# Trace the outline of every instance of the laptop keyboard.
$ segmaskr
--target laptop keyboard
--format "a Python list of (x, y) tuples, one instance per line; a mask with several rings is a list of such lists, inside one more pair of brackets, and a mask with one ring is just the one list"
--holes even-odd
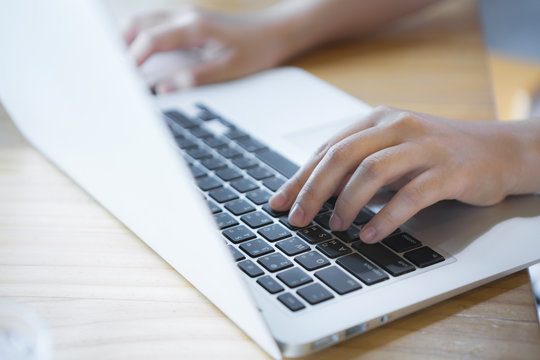
[(165, 111), (165, 118), (175, 137), (176, 143), (183, 152), (193, 175), (238, 266), (244, 273), (290, 311), (295, 312), (330, 301), (338, 297), (357, 292), (374, 285), (444, 261), (444, 257), (408, 234), (398, 230), (379, 243), (370, 245), (360, 242), (358, 235), (362, 226), (369, 221), (374, 214), (367, 208), (363, 208), (347, 231), (332, 232), (328, 224), (336, 199), (329, 199), (311, 224), (303, 228), (297, 228), (288, 223), (287, 213), (274, 211), (268, 204), (269, 197), (299, 169), (296, 165), (261, 142), (235, 126), (204, 105), (198, 105), (200, 111), (197, 117), (189, 117), (176, 110)]

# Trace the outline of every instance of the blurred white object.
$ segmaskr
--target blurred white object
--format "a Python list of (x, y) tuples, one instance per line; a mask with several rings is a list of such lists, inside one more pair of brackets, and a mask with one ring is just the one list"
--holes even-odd
[(0, 360), (48, 360), (50, 357), (51, 344), (49, 331), (44, 322), (32, 311), (28, 307), (12, 302), (4, 300), (0, 300)]

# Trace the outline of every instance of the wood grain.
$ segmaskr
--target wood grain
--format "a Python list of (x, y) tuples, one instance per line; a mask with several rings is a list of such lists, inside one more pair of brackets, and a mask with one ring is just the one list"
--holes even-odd
[[(54, 346), (54, 359), (260, 359), (267, 357), (255, 344), (159, 257), (24, 141), (13, 127), (6, 113), (0, 111), (0, 297), (24, 303), (41, 315), (50, 327)], [(328, 46), (294, 60), (290, 64), (302, 67), (372, 105), (386, 104), (458, 118), (486, 120), (495, 118), (486, 59), (473, 1), (460, 0), (443, 3), (371, 39)], [(316, 359), (532, 359), (540, 355), (540, 334), (526, 272), (520, 272), (421, 311), (310, 357)]]

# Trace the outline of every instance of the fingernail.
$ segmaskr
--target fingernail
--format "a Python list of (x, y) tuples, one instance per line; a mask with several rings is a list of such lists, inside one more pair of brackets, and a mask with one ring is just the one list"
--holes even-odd
[(299, 226), (303, 226), (304, 224), (304, 212), (302, 208), (299, 204), (295, 203), (293, 207), (290, 214), (289, 215), (289, 219), (288, 219), (291, 224), (292, 225)]
[(336, 230), (341, 230), (342, 225), (343, 223), (341, 219), (338, 215), (334, 213), (331, 218), (330, 221), (330, 225), (331, 229)]
[(277, 192), (271, 197), (270, 201), (270, 205), (273, 207), (279, 207), (279, 208), (285, 205), (287, 199), (286, 198), (283, 192)]
[(367, 226), (363, 228), (360, 233), (361, 240), (367, 243), (371, 243), (374, 242), (377, 232), (373, 226)]

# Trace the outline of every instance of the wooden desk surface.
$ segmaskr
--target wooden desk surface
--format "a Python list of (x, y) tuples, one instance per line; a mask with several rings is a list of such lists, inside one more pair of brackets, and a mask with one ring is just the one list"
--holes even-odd
[[(0, 297), (24, 303), (41, 315), (49, 325), (53, 339), (54, 359), (259, 359), (268, 358), (256, 345), (158, 256), (21, 139), (4, 112), (0, 108)], [(459, 0), (442, 4), (373, 40), (335, 45), (306, 55), (292, 62), (373, 105), (386, 104), (453, 117), (488, 120), (495, 117), (486, 61), (473, 1)], [(530, 359), (540, 357), (540, 330), (537, 322), (527, 275), (522, 271), (421, 311), (315, 355), (308, 359), (445, 359), (449, 358)]]

